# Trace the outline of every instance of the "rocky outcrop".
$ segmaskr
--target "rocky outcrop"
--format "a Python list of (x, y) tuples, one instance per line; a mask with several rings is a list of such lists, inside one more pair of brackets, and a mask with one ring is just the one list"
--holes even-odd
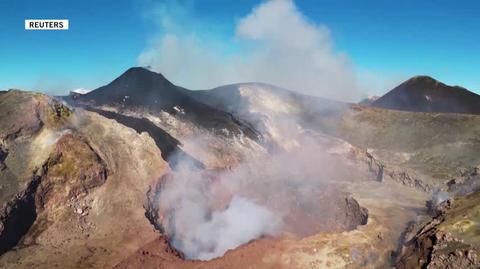
[(179, 141), (161, 128), (157, 126), (149, 120), (144, 118), (138, 118), (126, 116), (118, 113), (91, 108), (87, 110), (93, 111), (107, 118), (112, 119), (124, 125), (133, 129), (138, 133), (147, 132), (154, 140), (158, 148), (160, 149), (163, 159), (167, 161), (174, 170), (180, 162), (193, 164), (192, 165), (197, 168), (205, 168), (205, 165), (191, 156), (180, 148), (181, 144)]
[(21, 136), (25, 136), (33, 134), (41, 128), (43, 124), (40, 119), (38, 102), (34, 95), (16, 91), (9, 91), (8, 93), (1, 95), (0, 102), (0, 141), (11, 140)]
[(366, 157), (366, 161), (370, 171), (376, 175), (376, 180), (382, 182), (384, 179), (384, 169), (385, 165), (375, 158), (374, 157), (372, 154), (367, 151), (365, 153)]
[(438, 226), (442, 221), (439, 219), (435, 219), (430, 222), (422, 229), (418, 233), (413, 240), (408, 243), (403, 255), (398, 262), (396, 266), (397, 269), (410, 268), (453, 268), (477, 268), (480, 266), (479, 249), (474, 249), (469, 245), (456, 238), (451, 234), (438, 230)]
[(348, 228), (345, 230), (352, 230), (357, 228), (357, 226), (367, 224), (368, 218), (368, 209), (361, 207), (359, 203), (353, 197), (349, 196), (345, 198), (345, 211), (346, 215), (345, 226)]
[[(45, 126), (50, 132), (54, 129), (61, 128), (68, 121), (71, 111), (59, 102), (45, 95), (14, 90), (0, 94), (0, 221), (0, 255), (17, 245), (35, 221), (38, 213), (37, 204), (38, 189), (52, 163), (43, 164), (48, 157), (48, 153), (51, 148), (47, 145), (43, 149), (48, 152), (31, 152), (35, 139)], [(43, 147), (46, 143), (40, 143)]]
[[(365, 160), (368, 166), (370, 171), (376, 175), (376, 181), (382, 181), (386, 178), (393, 180), (407, 186), (422, 190), (422, 191), (429, 192), (432, 188), (430, 185), (424, 182), (418, 177), (414, 174), (403, 169), (393, 167), (382, 162), (375, 157), (371, 152), (365, 151), (364, 153), (365, 157), (360, 157)], [(358, 152), (354, 153), (358, 156), (359, 154)]]
[(40, 184), (35, 198), (37, 207), (44, 208), (49, 204), (55, 207), (63, 205), (71, 200), (87, 194), (89, 190), (103, 184), (107, 177), (107, 171), (106, 166), (100, 158), (86, 142), (81, 138), (73, 134), (66, 134), (57, 142), (55, 150), (48, 161), (47, 166), (48, 170), (46, 175)]
[(198, 266), (198, 263), (183, 260), (182, 254), (178, 252), (170, 246), (166, 237), (164, 236), (159, 236), (158, 238), (149, 243), (137, 250), (134, 253), (117, 264), (112, 268), (119, 269), (153, 268), (169, 269), (180, 268), (191, 268), (194, 264)]
[(5, 150), (1, 144), (0, 147), (0, 171), (5, 169), (6, 167), (5, 163), (4, 162), (7, 156), (8, 152), (6, 149)]
[(385, 169), (384, 174), (393, 180), (394, 180), (401, 183), (406, 186), (413, 187), (422, 190), (426, 192), (429, 192), (432, 188), (431, 186), (425, 183), (420, 179), (418, 177), (403, 170), (399, 170), (391, 169), (393, 170)]
[(103, 162), (87, 143), (77, 136), (72, 134), (67, 134), (59, 139), (51, 156), (45, 164), (35, 174), (25, 189), (4, 205), (0, 210), (0, 255), (17, 245), (22, 238), (32, 242), (41, 231), (31, 228), (38, 216), (49, 215), (50, 221), (54, 221), (56, 215), (61, 214), (62, 210), (58, 210), (80, 197), (86, 195), (91, 189), (104, 183), (107, 176), (106, 166)]
[[(150, 180), (161, 176), (168, 168), (153, 140), (147, 133), (139, 134), (134, 130), (92, 112), (77, 110), (75, 114), (75, 125), (70, 125), (68, 132), (61, 126), (53, 132), (48, 128), (43, 129), (29, 139), (14, 139), (9, 145), (9, 154), (7, 160), (7, 172), (11, 167), (18, 159), (29, 160), (41, 153), (37, 150), (46, 148), (50, 154), (42, 154), (40, 168), (44, 164), (48, 169), (43, 173), (33, 198), (36, 217), (34, 222), (14, 247), (0, 256), (0, 268), (93, 268), (110, 268), (144, 244), (157, 236), (146, 218), (142, 207)], [(20, 158), (13, 158), (16, 150), (12, 145), (22, 142), (30, 149), (30, 144), (34, 145), (35, 155), (22, 154)]]
[(480, 189), (480, 166), (475, 166), (477, 167), (472, 167), (464, 169), (460, 172), (460, 175), (451, 179), (446, 182), (448, 192), (453, 194), (462, 196), (470, 194)]
[[(431, 269), (442, 268), (480, 268), (480, 248), (477, 231), (478, 219), (475, 212), (478, 212), (480, 197), (480, 193), (476, 193), (469, 196), (446, 201), (440, 204), (436, 209), (437, 215), (425, 224), (420, 227), (417, 232), (410, 232), (401, 248), (401, 254), (396, 263), (396, 269), (417, 268), (427, 268)], [(414, 230), (411, 226), (410, 230)]]
[(4, 253), (16, 245), (27, 231), (36, 219), (35, 200), (35, 194), (41, 179), (40, 175), (34, 175), (31, 181), (25, 190), (18, 194), (10, 201), (5, 204), (0, 210), (0, 255)]
[(12, 90), (0, 96), (0, 141), (10, 141), (23, 136), (31, 136), (41, 129), (45, 124), (49, 127), (58, 127), (65, 123), (68, 118), (71, 114), (71, 110), (56, 100), (43, 94), (23, 92), (16, 90)]
[(159, 205), (156, 201), (159, 199), (162, 186), (162, 182), (172, 178), (172, 174), (166, 174), (160, 179), (152, 185), (149, 188), (146, 194), (146, 201), (144, 205), (145, 213), (146, 217), (155, 229), (161, 233), (165, 232), (162, 225), (159, 221), (160, 217), (160, 210)]

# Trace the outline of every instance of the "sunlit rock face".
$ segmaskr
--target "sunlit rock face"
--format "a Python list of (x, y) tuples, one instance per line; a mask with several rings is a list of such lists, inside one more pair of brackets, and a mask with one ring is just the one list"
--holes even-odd
[[(0, 268), (28, 268), (34, 264), (41, 268), (61, 267), (65, 268), (84, 267), (112, 267), (128, 252), (127, 243), (135, 249), (140, 247), (146, 240), (156, 235), (144, 215), (143, 203), (150, 180), (160, 177), (168, 168), (152, 138), (93, 113), (68, 108), (59, 101), (41, 94), (15, 91), (0, 94), (1, 153), (0, 192), (2, 203), (0, 210)], [(93, 253), (93, 259), (87, 262), (84, 258), (89, 253)], [(119, 222), (127, 217), (131, 222)]]
[(401, 247), (401, 254), (396, 262), (396, 268), (416, 268), (420, 267), (437, 268), (476, 268), (480, 266), (479, 251), (479, 239), (474, 227), (479, 224), (479, 219), (475, 212), (478, 210), (480, 197), (478, 191), (464, 197), (451, 198), (435, 206), (435, 210), (433, 218), (423, 222), (412, 224), (407, 231), (407, 239), (411, 244), (404, 243)]

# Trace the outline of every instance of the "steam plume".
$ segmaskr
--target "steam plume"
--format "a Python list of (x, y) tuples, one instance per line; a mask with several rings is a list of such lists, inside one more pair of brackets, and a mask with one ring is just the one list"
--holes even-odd
[[(355, 212), (345, 212), (353, 206), (345, 204), (345, 195), (333, 183), (339, 183), (344, 179), (352, 179), (346, 167), (340, 168), (340, 162), (334, 155), (327, 152), (326, 146), (297, 136), (299, 146), (271, 155), (261, 154), (228, 171), (200, 171), (189, 165), (187, 160), (171, 175), (163, 178), (155, 201), (159, 214), (159, 221), (165, 234), (169, 237), (173, 247), (184, 253), (187, 259), (197, 259), (206, 260), (221, 256), (227, 251), (264, 236), (275, 236), (287, 233), (306, 237), (321, 231), (339, 231), (351, 229), (364, 222), (364, 218)], [(352, 219), (351, 216), (358, 216), (360, 219)]]
[[(235, 38), (231, 38), (225, 48), (225, 38), (218, 40), (207, 34), (190, 32), (178, 25), (188, 24), (190, 14), (186, 11), (178, 12), (181, 8), (171, 4), (159, 6), (154, 14), (157, 20), (161, 20), (162, 36), (154, 39), (138, 58), (139, 65), (148, 66), (172, 79), (176, 83), (193, 89), (209, 88), (228, 83), (252, 81), (269, 83), (312, 95), (345, 100), (358, 100), (363, 96), (362, 87), (357, 80), (355, 72), (347, 56), (335, 51), (329, 30), (326, 26), (313, 24), (300, 12), (292, 0), (271, 0), (256, 6), (250, 13), (239, 20), (236, 26)], [(196, 20), (194, 29), (202, 28)], [(233, 52), (228, 49), (232, 47), (240, 49)]]

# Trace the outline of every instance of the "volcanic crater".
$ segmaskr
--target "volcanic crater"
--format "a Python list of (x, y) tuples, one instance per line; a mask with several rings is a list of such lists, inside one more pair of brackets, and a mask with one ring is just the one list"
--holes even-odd
[[(359, 225), (365, 225), (368, 220), (368, 210), (360, 205), (350, 194), (341, 190), (338, 185), (324, 183), (306, 184), (304, 180), (265, 178), (255, 184), (240, 184), (229, 182), (232, 178), (231, 171), (205, 170), (196, 169), (187, 171), (177, 171), (164, 175), (148, 190), (145, 214), (156, 230), (165, 235), (170, 244), (182, 258), (189, 260), (208, 260), (222, 256), (225, 252), (257, 239), (287, 236), (300, 239), (324, 232), (339, 232), (355, 230)], [(246, 230), (250, 237), (240, 238), (219, 238), (215, 236), (236, 237), (228, 231), (233, 228)], [(263, 190), (270, 189), (267, 196)], [(249, 220), (243, 219), (249, 215)], [(260, 227), (252, 227), (256, 224)]]

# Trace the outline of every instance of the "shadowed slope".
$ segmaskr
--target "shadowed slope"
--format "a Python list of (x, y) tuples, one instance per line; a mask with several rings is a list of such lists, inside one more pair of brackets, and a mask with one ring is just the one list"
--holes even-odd
[(114, 120), (124, 125), (133, 129), (138, 133), (147, 132), (154, 140), (157, 146), (161, 151), (162, 156), (164, 160), (168, 161), (172, 168), (176, 168), (179, 160), (187, 160), (195, 167), (200, 168), (204, 168), (203, 164), (186, 153), (178, 147), (181, 143), (176, 139), (147, 119), (130, 117), (112, 112), (89, 108), (91, 109), (88, 109), (103, 116)]
[(427, 76), (417, 76), (406, 81), (389, 92), (371, 104), (372, 106), (390, 109), (419, 112), (438, 112), (455, 113), (480, 114), (480, 96), (461, 87), (457, 86), (449, 86)]
[(232, 134), (237, 134), (244, 133), (248, 138), (257, 139), (257, 135), (254, 130), (235, 119), (232, 115), (221, 110), (198, 101), (189, 95), (189, 90), (176, 86), (169, 81), (162, 75), (140, 67), (135, 67), (129, 69), (119, 77), (107, 85), (99, 88), (87, 94), (74, 97), (75, 103), (86, 105), (107, 105), (116, 107), (120, 109), (129, 109), (133, 110), (137, 109), (146, 110), (154, 112), (166, 111), (170, 114), (179, 116), (187, 119), (209, 130), (219, 132), (226, 127)]

